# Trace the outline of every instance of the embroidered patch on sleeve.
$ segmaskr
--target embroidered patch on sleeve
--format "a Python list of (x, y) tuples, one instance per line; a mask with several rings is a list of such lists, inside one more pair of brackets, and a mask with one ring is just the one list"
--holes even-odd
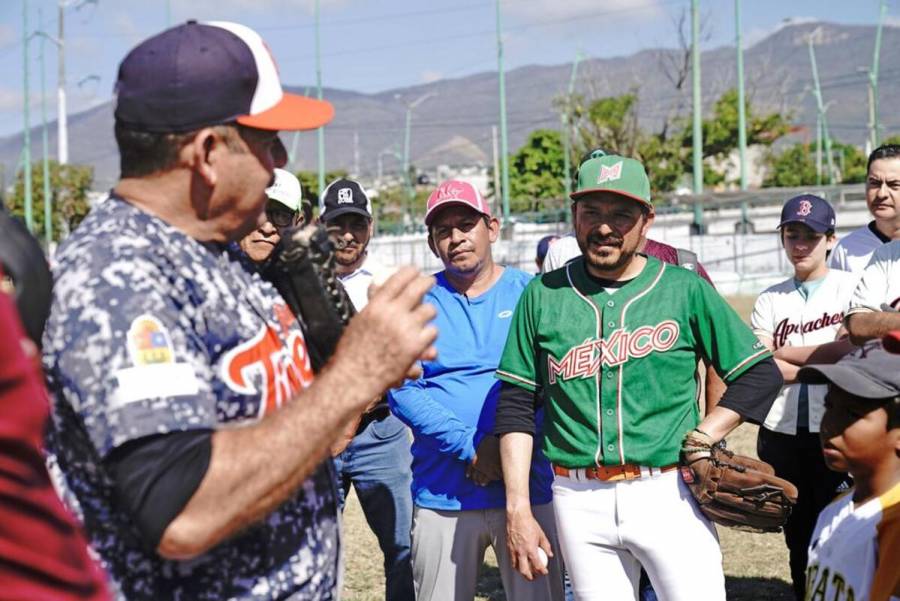
[(148, 314), (143, 314), (132, 321), (127, 336), (128, 350), (134, 366), (150, 365), (174, 362), (174, 353), (170, 336), (168, 331), (158, 319)]

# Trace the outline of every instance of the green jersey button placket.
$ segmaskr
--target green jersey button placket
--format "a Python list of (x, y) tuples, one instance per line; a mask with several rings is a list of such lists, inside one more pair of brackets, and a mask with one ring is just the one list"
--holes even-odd
[[(621, 461), (618, 451), (618, 421), (617, 416), (618, 379), (619, 367), (604, 364), (602, 352), (600, 358), (600, 370), (603, 375), (601, 387), (601, 405), (600, 410), (603, 417), (601, 421), (602, 427), (603, 454), (602, 463), (606, 465), (618, 465)], [(616, 308), (616, 301), (609, 299), (599, 304), (604, 308), (601, 314), (603, 328), (603, 341), (609, 341), (616, 328), (620, 316)]]

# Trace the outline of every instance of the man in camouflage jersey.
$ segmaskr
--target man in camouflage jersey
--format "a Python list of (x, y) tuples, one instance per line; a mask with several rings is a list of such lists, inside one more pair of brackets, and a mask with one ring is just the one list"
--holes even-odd
[(387, 281), (349, 325), (331, 363), (313, 379), (303, 332), (276, 290), (241, 261), (236, 241), (262, 223), (266, 189), (287, 154), (277, 136), (278, 129), (311, 129), (329, 121), (334, 111), (329, 104), (282, 93), (273, 59), (258, 34), (240, 24), (188, 22), (142, 42), (121, 63), (117, 87), (116, 135), (121, 155), (121, 180), (60, 248), (55, 272), (57, 286), (45, 338), (45, 368), (56, 396), (49, 442), (79, 507), (93, 547), (99, 554), (118, 599), (198, 600), (334, 599), (338, 594), (339, 546), (335, 479), (327, 451), (339, 432), (392, 383), (401, 378), (417, 358), (429, 358), (435, 333), (427, 324), (434, 312), (420, 300), (433, 281), (408, 268)]

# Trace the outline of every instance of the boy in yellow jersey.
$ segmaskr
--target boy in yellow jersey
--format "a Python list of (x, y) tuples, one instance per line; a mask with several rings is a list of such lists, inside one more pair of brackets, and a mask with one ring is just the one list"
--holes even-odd
[(801, 382), (829, 385), (820, 432), (825, 461), (832, 470), (850, 472), (856, 484), (848, 493), (836, 499), (821, 512), (809, 546), (806, 591), (806, 601), (900, 601), (900, 355), (888, 353), (880, 342), (870, 342), (849, 354), (833, 365), (815, 365), (802, 368), (797, 375)]

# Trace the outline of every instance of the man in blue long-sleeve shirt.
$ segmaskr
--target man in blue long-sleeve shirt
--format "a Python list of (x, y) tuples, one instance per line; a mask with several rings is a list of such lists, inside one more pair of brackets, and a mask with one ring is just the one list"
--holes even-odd
[[(474, 598), (478, 573), (488, 544), (494, 548), (507, 598), (527, 601), (562, 600), (563, 592), (559, 559), (551, 556), (545, 571), (550, 577), (527, 581), (513, 569), (506, 541), (505, 498), (497, 439), (492, 432), (500, 383), (494, 376), (517, 302), (531, 275), (493, 263), (490, 246), (498, 237), (499, 223), (478, 191), (466, 182), (450, 180), (442, 183), (429, 197), (425, 220), (429, 245), (445, 266), (426, 300), (437, 308), (438, 359), (423, 363), (423, 377), (408, 382), (390, 394), (391, 409), (414, 431), (412, 496), (415, 504), (412, 537), (412, 562), (417, 598), (421, 601), (468, 601)], [(538, 449), (531, 460), (530, 491), (533, 510), (548, 537), (549, 548), (557, 549), (551, 499), (552, 468)]]

